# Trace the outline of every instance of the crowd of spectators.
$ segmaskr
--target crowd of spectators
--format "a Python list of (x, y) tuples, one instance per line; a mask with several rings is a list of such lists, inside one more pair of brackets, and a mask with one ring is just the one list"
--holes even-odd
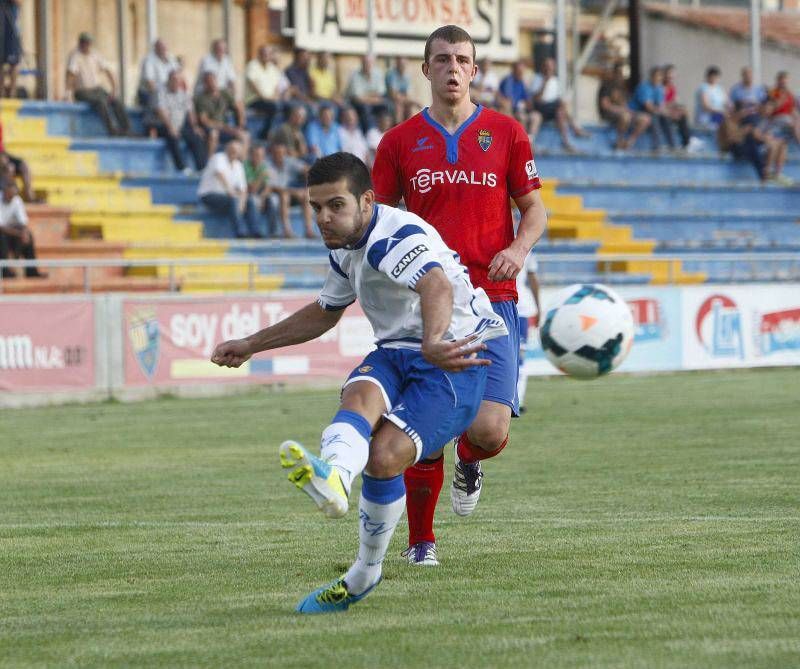
[(800, 142), (800, 114), (796, 97), (789, 87), (789, 72), (781, 71), (776, 74), (774, 86), (768, 88), (754, 83), (751, 68), (742, 67), (739, 80), (728, 92), (721, 84), (721, 69), (711, 65), (706, 71), (704, 83), (697, 89), (695, 97), (695, 115), (697, 126), (716, 131), (719, 148), (724, 152), (730, 152), (734, 158), (748, 161), (752, 164), (762, 182), (773, 181), (785, 185), (793, 183), (782, 172), (786, 159), (789, 142)]

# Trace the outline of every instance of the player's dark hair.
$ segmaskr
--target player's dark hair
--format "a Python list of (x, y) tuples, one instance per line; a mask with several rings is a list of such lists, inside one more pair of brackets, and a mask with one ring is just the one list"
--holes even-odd
[(428, 38), (425, 45), (424, 54), (424, 62), (427, 63), (431, 54), (431, 48), (434, 40), (442, 40), (450, 44), (456, 44), (464, 42), (468, 42), (472, 47), (472, 54), (474, 63), (476, 56), (475, 44), (470, 35), (466, 31), (459, 27), (454, 25), (446, 25), (435, 30)]
[(351, 153), (343, 152), (337, 152), (316, 160), (309, 170), (307, 176), (307, 186), (312, 186), (324, 184), (335, 183), (343, 179), (347, 179), (349, 191), (354, 195), (357, 201), (368, 190), (372, 189), (372, 183), (369, 170), (363, 161)]

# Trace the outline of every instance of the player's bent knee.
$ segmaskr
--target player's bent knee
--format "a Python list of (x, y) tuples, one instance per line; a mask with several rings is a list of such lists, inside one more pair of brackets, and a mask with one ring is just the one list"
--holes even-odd
[(498, 420), (486, 421), (479, 425), (473, 424), (468, 431), (467, 435), (471, 443), (480, 449), (491, 453), (500, 449), (504, 444), (508, 434), (509, 426), (508, 421), (497, 419)]
[(390, 478), (400, 474), (408, 467), (407, 458), (403, 457), (396, 451), (390, 448), (375, 448), (373, 443), (365, 470), (370, 476), (380, 479)]

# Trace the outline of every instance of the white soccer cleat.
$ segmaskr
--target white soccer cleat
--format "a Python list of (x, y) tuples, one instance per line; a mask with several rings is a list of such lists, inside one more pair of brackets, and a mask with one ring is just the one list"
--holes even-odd
[(401, 555), (406, 558), (409, 565), (429, 567), (440, 565), (437, 558), (436, 545), (432, 542), (424, 541), (413, 544), (403, 551)]
[(479, 460), (471, 465), (460, 461), (456, 447), (455, 452), (455, 465), (453, 479), (450, 490), (452, 507), (455, 514), (462, 516), (468, 516), (474, 511), (480, 498), (483, 474)]
[(347, 494), (337, 470), (327, 462), (311, 454), (298, 443), (290, 440), (282, 443), (279, 448), (279, 453), (281, 465), (284, 469), (290, 469), (288, 480), (301, 490), (310, 496), (317, 506), (328, 518), (339, 518), (346, 514), (349, 506)]

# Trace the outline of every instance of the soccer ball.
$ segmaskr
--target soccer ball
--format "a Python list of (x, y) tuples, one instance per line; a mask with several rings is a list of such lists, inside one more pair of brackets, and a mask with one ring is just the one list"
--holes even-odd
[(633, 342), (634, 328), (632, 313), (625, 301), (615, 292), (602, 284), (575, 284), (561, 291), (545, 311), (545, 318), (540, 330), (541, 345), (549, 361), (564, 373), (579, 379), (592, 379), (609, 372), (619, 366), (628, 353)]

